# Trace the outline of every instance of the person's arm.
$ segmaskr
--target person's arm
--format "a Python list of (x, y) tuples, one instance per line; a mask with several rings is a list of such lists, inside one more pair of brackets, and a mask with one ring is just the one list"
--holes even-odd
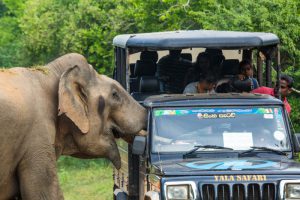
[(196, 89), (197, 82), (193, 82), (189, 84), (185, 87), (183, 94), (190, 93), (197, 93), (197, 87)]
[(272, 91), (271, 92), (272, 88), (264, 87), (259, 87), (259, 88), (252, 90), (251, 93), (266, 94), (267, 94), (271, 95)]

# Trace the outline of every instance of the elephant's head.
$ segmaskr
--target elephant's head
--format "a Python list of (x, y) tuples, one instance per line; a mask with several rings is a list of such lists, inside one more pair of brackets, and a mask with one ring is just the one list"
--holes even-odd
[(122, 87), (118, 82), (103, 75), (99, 75), (87, 62), (86, 65), (75, 66), (69, 69), (61, 76), (59, 86), (59, 124), (58, 129), (61, 134), (56, 137), (56, 144), (61, 143), (61, 148), (60, 153), (83, 158), (90, 158), (105, 157), (112, 161), (116, 168), (120, 168), (121, 164), (120, 157), (113, 132), (114, 129), (123, 134), (136, 134), (146, 126), (146, 110), (133, 99)]

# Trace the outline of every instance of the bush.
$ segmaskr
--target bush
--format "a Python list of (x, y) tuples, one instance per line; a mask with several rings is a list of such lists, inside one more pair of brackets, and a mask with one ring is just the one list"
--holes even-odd
[(291, 114), (290, 116), (293, 126), (294, 129), (296, 133), (300, 133), (300, 111), (299, 96), (292, 96), (288, 98), (288, 100), (292, 108)]

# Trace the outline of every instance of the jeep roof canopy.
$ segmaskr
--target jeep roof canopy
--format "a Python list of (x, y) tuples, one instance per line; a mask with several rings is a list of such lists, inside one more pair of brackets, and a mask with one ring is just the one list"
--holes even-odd
[(175, 48), (189, 48), (198, 47), (211, 48), (228, 49), (232, 49), (241, 48), (239, 49), (261, 47), (279, 44), (279, 38), (275, 35), (271, 33), (253, 32), (220, 31), (206, 30), (193, 30), (191, 31), (184, 31), (162, 32), (147, 33), (133, 34), (129, 34), (119, 35), (115, 37), (113, 41), (113, 45), (124, 48), (144, 48), (156, 50), (163, 50)]

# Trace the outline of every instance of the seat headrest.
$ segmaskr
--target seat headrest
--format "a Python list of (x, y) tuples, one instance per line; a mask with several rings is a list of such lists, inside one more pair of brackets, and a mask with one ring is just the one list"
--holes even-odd
[(154, 76), (156, 71), (156, 63), (152, 62), (154, 61), (138, 60), (135, 65), (134, 74), (136, 76)]
[(151, 77), (143, 76), (145, 77), (141, 77), (140, 82), (140, 86), (139, 91), (142, 92), (146, 93), (155, 92), (159, 92), (160, 87), (159, 84), (159, 80), (155, 77)]
[(228, 59), (223, 61), (222, 70), (222, 75), (225, 76), (231, 75), (235, 75), (239, 74), (239, 60), (237, 59)]
[(191, 61), (192, 61), (192, 54), (190, 53), (182, 53), (181, 56), (181, 58)]
[(140, 55), (140, 60), (143, 60), (152, 61), (156, 63), (158, 59), (158, 53), (155, 51), (142, 51)]

